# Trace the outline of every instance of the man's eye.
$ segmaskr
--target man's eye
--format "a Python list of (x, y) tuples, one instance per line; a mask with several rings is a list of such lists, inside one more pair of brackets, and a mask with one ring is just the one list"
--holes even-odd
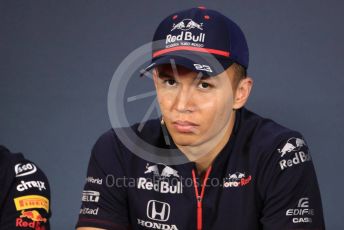
[(173, 86), (177, 83), (176, 82), (174, 79), (167, 79), (169, 80), (164, 80), (164, 84), (171, 86)]
[(207, 89), (211, 87), (211, 85), (210, 84), (205, 82), (201, 82), (200, 84), (199, 82), (199, 87), (203, 89)]

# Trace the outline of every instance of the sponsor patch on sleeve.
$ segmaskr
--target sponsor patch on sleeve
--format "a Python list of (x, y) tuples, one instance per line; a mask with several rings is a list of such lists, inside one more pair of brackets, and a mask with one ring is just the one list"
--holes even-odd
[(28, 228), (38, 230), (45, 230), (45, 223), (47, 223), (47, 218), (43, 217), (38, 210), (22, 210), (20, 215), (17, 219), (16, 217), (16, 224), (15, 224), (17, 228), (23, 228), (27, 229)]
[(296, 207), (289, 209), (287, 209), (286, 214), (286, 216), (289, 216), (294, 224), (301, 223), (312, 223), (312, 217), (314, 216), (314, 212), (315, 213), (313, 208), (311, 208), (310, 201), (311, 200), (307, 197), (303, 197), (298, 200), (298, 203)]
[(17, 211), (19, 211), (27, 209), (32, 209), (41, 208), (45, 210), (46, 210), (47, 214), (49, 211), (49, 200), (45, 197), (37, 195), (26, 195), (28, 196), (23, 196), (15, 198), (14, 199), (15, 206)]
[(312, 160), (310, 155), (308, 151), (308, 148), (304, 140), (300, 138), (292, 137), (293, 138), (289, 138), (282, 148), (277, 149), (277, 150), (281, 155), (281, 159), (279, 162), (279, 167), (283, 170), (293, 167), (296, 165)]
[(14, 169), (16, 176), (17, 177), (21, 177), (33, 174), (37, 171), (37, 167), (32, 163), (20, 163), (15, 165)]

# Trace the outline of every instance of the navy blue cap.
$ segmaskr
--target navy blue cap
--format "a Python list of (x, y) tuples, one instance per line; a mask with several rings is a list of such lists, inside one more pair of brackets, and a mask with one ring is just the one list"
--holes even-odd
[(158, 65), (163, 64), (174, 63), (209, 76), (217, 75), (225, 70), (235, 62), (247, 69), (249, 61), (249, 53), (246, 39), (242, 31), (237, 24), (219, 12), (201, 7), (180, 11), (170, 15), (161, 22), (155, 32), (152, 45), (152, 57), (151, 64), (144, 71), (148, 71)]

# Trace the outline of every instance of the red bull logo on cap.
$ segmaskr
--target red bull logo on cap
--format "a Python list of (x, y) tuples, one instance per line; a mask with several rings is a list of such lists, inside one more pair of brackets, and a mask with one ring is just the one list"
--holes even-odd
[(186, 31), (192, 29), (197, 28), (195, 29), (203, 30), (203, 23), (197, 24), (199, 23), (197, 23), (191, 19), (183, 19), (182, 21), (176, 24), (173, 24), (171, 31), (173, 31), (177, 29)]
[(177, 35), (170, 35), (172, 34), (167, 35), (165, 43), (167, 44), (179, 41), (184, 41), (184, 44), (179, 44), (182, 45), (189, 45), (185, 43), (186, 41), (199, 42), (203, 43), (205, 40), (205, 34), (203, 33), (198, 34), (200, 35), (194, 35), (190, 32), (181, 32), (181, 34)]
[[(169, 34), (167, 35), (165, 40), (166, 48), (169, 48), (177, 46), (191, 46), (202, 47), (204, 46), (205, 38), (205, 33), (197, 33), (196, 34), (197, 30), (203, 31), (203, 23), (198, 23), (194, 21), (191, 19), (184, 19), (175, 25), (175, 22), (172, 26), (171, 32), (178, 30), (182, 31), (178, 34), (172, 33), (174, 34)], [(196, 31), (189, 31), (192, 29), (196, 29)]]

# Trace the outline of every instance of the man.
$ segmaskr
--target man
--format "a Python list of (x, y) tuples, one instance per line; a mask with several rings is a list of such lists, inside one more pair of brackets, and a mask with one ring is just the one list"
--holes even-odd
[[(139, 157), (124, 144), (117, 134), (119, 129), (112, 129), (100, 137), (93, 149), (89, 165), (87, 180), (83, 194), (83, 202), (77, 226), (79, 230), (104, 229), (201, 229), (221, 230), (225, 229), (242, 230), (325, 229), (324, 225), (320, 194), (313, 166), (307, 145), (300, 133), (286, 128), (268, 119), (263, 118), (251, 112), (244, 107), (249, 97), (253, 81), (246, 73), (248, 66), (248, 49), (244, 35), (240, 28), (232, 21), (218, 12), (200, 7), (174, 13), (162, 21), (155, 32), (151, 64), (145, 71), (153, 70), (153, 78), (162, 115), (161, 120), (150, 120), (137, 134), (149, 144), (162, 148), (179, 150), (187, 160), (185, 164), (170, 164), (148, 161)], [(135, 183), (109, 183), (109, 174), (113, 180), (126, 178), (135, 179)], [(167, 144), (164, 139), (166, 131), (171, 143)], [(132, 130), (138, 130), (138, 124), (131, 126)]]
[(6, 148), (0, 145), (0, 229), (5, 230), (21, 229), (22, 230), (50, 230), (49, 219), (51, 215), (49, 203), (50, 203), (50, 190), (48, 180), (42, 171), (33, 163), (25, 159), (22, 154), (13, 154)]

